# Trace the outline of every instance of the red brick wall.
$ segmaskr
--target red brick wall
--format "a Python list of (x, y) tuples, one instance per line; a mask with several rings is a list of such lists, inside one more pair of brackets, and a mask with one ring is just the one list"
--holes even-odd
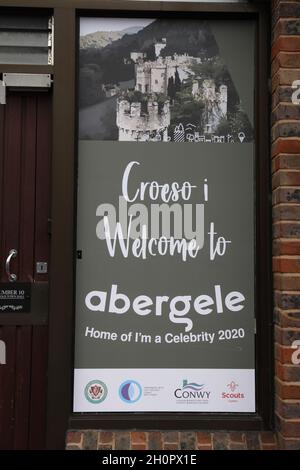
[(163, 432), (155, 431), (140, 432), (132, 431), (108, 431), (87, 430), (83, 431), (68, 431), (66, 446), (67, 450), (143, 450), (273, 450), (277, 448), (276, 436), (271, 432), (214, 432), (214, 433), (199, 431), (186, 431), (182, 432), (174, 431), (167, 431)]
[(292, 354), (295, 350), (290, 348), (294, 340), (300, 339), (300, 104), (292, 104), (292, 85), (295, 80), (300, 80), (300, 1), (296, 0), (287, 2), (278, 0), (273, 3), (272, 44), (272, 161), (274, 242), (273, 247), (274, 292), (275, 343), (275, 405), (276, 425), (280, 447), (288, 449), (300, 449), (300, 365), (292, 364)]
[(165, 432), (151, 431), (147, 432), (101, 431), (90, 430), (82, 431), (69, 431), (67, 438), (67, 449), (204, 449), (273, 449), (277, 446), (282, 449), (300, 449), (300, 365), (292, 363), (292, 355), (296, 350), (291, 347), (293, 342), (300, 339), (300, 104), (292, 103), (292, 85), (295, 80), (300, 80), (300, 0), (287, 1), (273, 0), (272, 7), (272, 103), (271, 138), (273, 201), (273, 242), (275, 353), (275, 411), (277, 438), (272, 432), (197, 432), (193, 431), (183, 432)]

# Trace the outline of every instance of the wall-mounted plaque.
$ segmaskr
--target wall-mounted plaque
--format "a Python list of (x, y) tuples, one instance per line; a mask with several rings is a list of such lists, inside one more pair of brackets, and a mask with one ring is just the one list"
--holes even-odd
[(0, 313), (30, 313), (31, 301), (31, 283), (26, 283), (16, 282), (14, 283), (0, 283)]

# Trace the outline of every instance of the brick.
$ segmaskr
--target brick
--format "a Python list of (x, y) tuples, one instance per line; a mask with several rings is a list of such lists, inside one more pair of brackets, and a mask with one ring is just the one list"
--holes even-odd
[(246, 444), (244, 443), (230, 442), (229, 446), (229, 450), (246, 450)]
[(277, 324), (282, 327), (300, 328), (300, 311), (285, 311), (275, 307), (274, 312), (274, 319), (276, 323)]
[(300, 186), (300, 171), (298, 170), (294, 170), (280, 169), (274, 173), (272, 177), (272, 185), (273, 189), (275, 189), (279, 186)]
[(83, 436), (81, 432), (75, 431), (69, 431), (67, 434), (67, 444), (79, 444), (82, 442), (82, 438)]
[(273, 36), (274, 39), (277, 39), (278, 36), (283, 35), (299, 35), (300, 33), (300, 20), (296, 18), (295, 19), (291, 18), (287, 19), (279, 19), (279, 20), (275, 26)]
[(163, 449), (166, 450), (179, 450), (180, 448), (179, 443), (175, 444), (177, 443), (171, 443), (169, 444), (167, 443), (163, 445)]
[[(273, 92), (278, 86), (291, 86), (294, 81), (299, 79), (300, 73), (300, 69), (292, 68), (281, 68), (273, 75), (272, 82), (272, 88)], [(298, 39), (297, 37), (300, 46), (300, 37)]]
[[(300, 220), (300, 205), (288, 205), (290, 204), (285, 205), (281, 204), (283, 205), (278, 205), (273, 208), (273, 219), (274, 221), (287, 220)], [(299, 250), (294, 254), (300, 254)]]
[(273, 271), (276, 273), (299, 273), (300, 271), (300, 257), (296, 256), (280, 256), (276, 257), (273, 257)]
[(283, 399), (292, 399), (296, 400), (300, 399), (300, 383), (286, 383), (277, 378), (275, 378), (275, 388), (277, 395)]
[(275, 325), (274, 331), (275, 341), (283, 345), (291, 347), (292, 343), (296, 340), (300, 340), (300, 329), (296, 329), (284, 328)]
[(256, 432), (247, 432), (246, 435), (246, 439), (247, 449), (250, 450), (256, 450), (260, 449), (260, 443), (258, 437), (258, 433)]
[[(295, 121), (300, 120), (300, 106), (296, 106), (292, 103), (288, 103), (282, 104), (280, 102), (272, 112), (272, 125), (275, 125), (277, 121), (282, 121), (291, 120)], [(300, 53), (299, 56), (300, 58)]]
[(300, 37), (298, 36), (281, 36), (275, 40), (272, 46), (271, 55), (272, 59), (281, 51), (289, 51), (291, 52), (300, 51)]
[(278, 59), (279, 55), (279, 52), (273, 59), (271, 65), (271, 75), (272, 77), (276, 74), (280, 67), (280, 64)]
[(115, 433), (115, 450), (129, 450), (130, 448), (130, 433), (128, 432), (119, 431)]
[[(283, 255), (300, 255), (300, 240), (296, 239), (285, 239), (282, 238), (274, 240), (273, 245), (273, 255), (277, 257)], [(286, 290), (298, 290), (300, 283), (300, 278), (295, 277), (296, 275), (290, 280), (294, 279), (295, 288), (293, 289), (290, 288)], [(285, 217), (290, 217), (291, 213), (289, 210), (285, 213)], [(292, 280), (289, 285), (292, 286)]]
[(292, 83), (287, 86), (277, 86), (274, 90), (273, 88), (272, 99), (272, 110), (275, 110), (276, 106), (280, 103), (291, 104), (291, 100), (293, 91), (294, 91), (291, 87)]
[[(291, 170), (299, 170), (300, 168), (300, 154), (282, 154), (275, 157), (272, 162), (273, 163), (274, 171), (281, 170), (279, 169), (286, 170), (284, 169)], [(300, 105), (299, 107), (299, 112), (300, 110)]]
[(276, 307), (277, 306), (282, 309), (299, 309), (300, 307), (300, 293), (298, 292), (294, 292), (292, 291), (287, 293), (278, 291), (276, 291), (274, 296), (275, 302), (274, 302)]
[(98, 432), (94, 430), (86, 430), (88, 431), (83, 431), (83, 449), (86, 450), (97, 450), (97, 444)]
[(293, 204), (291, 203), (299, 203), (300, 201), (300, 190), (296, 187), (286, 187), (282, 188), (280, 187), (273, 191), (273, 204), (285, 203), (286, 202)]
[(132, 444), (131, 446), (131, 450), (147, 450), (147, 448), (146, 444)]
[(300, 367), (297, 365), (292, 365), (294, 364), (288, 365), (282, 365), (281, 363), (277, 362), (276, 361), (275, 367), (276, 375), (280, 380), (288, 382), (300, 382)]
[(262, 431), (259, 436), (260, 438), (261, 443), (266, 444), (276, 444), (276, 439), (274, 433), (270, 431)]
[(229, 437), (232, 442), (239, 443), (245, 443), (245, 434), (240, 432), (231, 432)]
[(198, 445), (198, 450), (205, 450), (203, 451), (211, 450), (213, 449), (212, 445)]
[[(273, 174), (272, 179), (272, 185), (273, 189), (277, 188), (279, 186), (300, 186), (300, 171), (298, 170), (286, 170), (280, 169)], [(300, 122), (299, 125), (300, 127)]]
[(278, 414), (284, 418), (287, 419), (300, 419), (300, 400), (283, 400), (279, 398), (281, 397), (276, 396), (275, 399), (275, 408)]
[(180, 442), (179, 441), (179, 432), (173, 431), (175, 432), (163, 432), (162, 434), (164, 444), (165, 443), (171, 444)]
[(211, 445), (212, 441), (212, 437), (211, 433), (207, 432), (197, 432), (197, 441), (199, 445)]
[(112, 445), (104, 444), (98, 444), (98, 450), (113, 450), (113, 446)]
[(278, 64), (278, 67), (285, 68), (300, 68), (300, 56), (298, 52), (279, 52), (275, 58), (274, 58), (273, 62)]
[(131, 432), (131, 442), (135, 444), (145, 444), (146, 442), (146, 433), (144, 432)]
[(278, 431), (285, 437), (294, 437), (298, 438), (300, 434), (300, 420), (287, 420), (276, 414), (275, 413), (277, 427)]
[(272, 145), (272, 157), (281, 153), (300, 153), (300, 139), (296, 139), (290, 138), (285, 139), (279, 138)]
[(101, 431), (99, 434), (99, 442), (103, 444), (111, 443), (113, 440), (113, 433), (108, 431)]
[(295, 238), (299, 238), (300, 234), (300, 223), (297, 221), (282, 221), (278, 222), (273, 223), (273, 234), (274, 238), (289, 238), (287, 237)]
[(290, 0), (286, 2), (281, 1), (278, 3), (278, 7), (275, 9), (274, 14), (274, 18), (275, 20), (281, 17), (281, 18), (288, 17), (296, 17), (296, 18), (300, 16), (300, 4), (296, 1), (292, 1)]
[(283, 364), (291, 364), (292, 362), (291, 358), (294, 351), (291, 347), (291, 345), (287, 346), (286, 346), (276, 343), (275, 346), (274, 350), (275, 354), (275, 358), (278, 360)]
[(194, 432), (181, 432), (180, 435), (180, 446), (181, 450), (192, 450), (196, 449), (196, 433)]
[(82, 450), (80, 446), (78, 445), (73, 444), (69, 444), (66, 446), (66, 450)]
[(300, 438), (289, 438), (285, 437), (280, 433), (279, 432), (277, 433), (278, 437), (279, 448), (283, 450), (300, 450)]
[[(292, 103), (284, 104), (279, 103), (273, 111), (272, 114), (272, 125), (274, 125), (277, 121), (288, 120), (300, 120), (300, 106), (296, 106)], [(300, 54), (298, 54), (299, 56), (299, 63), (300, 61)]]
[(158, 450), (162, 449), (162, 433), (160, 432), (149, 432), (148, 441), (148, 449), (151, 450)]
[(230, 448), (229, 434), (225, 432), (215, 432), (213, 435), (213, 449), (216, 450), (225, 450)]
[[(300, 122), (295, 120), (294, 121), (290, 120), (288, 121), (280, 121), (275, 124), (272, 128), (272, 140), (274, 141), (278, 139), (279, 138), (295, 138), (293, 137), (299, 138), (300, 136)], [(293, 184), (292, 182), (291, 185)]]

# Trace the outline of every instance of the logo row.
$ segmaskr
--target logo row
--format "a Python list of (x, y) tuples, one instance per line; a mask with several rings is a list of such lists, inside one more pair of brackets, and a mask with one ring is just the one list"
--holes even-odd
[[(93, 380), (86, 385), (85, 390), (85, 396), (88, 401), (94, 404), (98, 404), (102, 402), (106, 399), (108, 393), (108, 389), (105, 383), (99, 380)], [(120, 385), (119, 390), (119, 395), (120, 399), (126, 403), (135, 403), (141, 398), (142, 394), (142, 389), (141, 385), (137, 382), (132, 380), (127, 380)]]
[[(194, 403), (197, 402), (203, 404), (210, 402), (211, 392), (205, 388), (205, 384), (200, 384), (193, 382), (188, 382), (186, 379), (182, 381), (182, 386), (174, 390), (173, 394), (177, 401), (178, 402)], [(125, 380), (118, 388), (119, 397), (125, 404), (130, 404), (138, 402), (142, 396), (142, 387), (136, 380)], [(86, 386), (84, 392), (86, 399), (91, 403), (98, 404), (104, 401), (108, 394), (108, 390), (107, 386), (103, 381), (97, 380), (92, 380)], [(231, 381), (227, 386), (227, 391), (222, 392), (221, 399), (226, 400), (231, 403), (237, 402), (245, 398), (245, 394), (239, 391), (239, 386), (235, 381)]]

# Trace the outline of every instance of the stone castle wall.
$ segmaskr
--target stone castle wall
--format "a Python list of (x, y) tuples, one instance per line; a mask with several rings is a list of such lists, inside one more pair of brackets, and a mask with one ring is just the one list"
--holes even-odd
[(149, 100), (147, 103), (147, 111), (142, 111), (142, 104), (138, 102), (133, 102), (131, 103), (127, 100), (119, 99), (117, 103), (117, 125), (119, 129), (119, 140), (137, 140), (135, 139), (143, 140), (143, 134), (147, 138), (150, 134), (163, 132), (165, 134), (170, 123), (170, 114), (169, 101), (165, 102), (160, 110), (157, 102)]

